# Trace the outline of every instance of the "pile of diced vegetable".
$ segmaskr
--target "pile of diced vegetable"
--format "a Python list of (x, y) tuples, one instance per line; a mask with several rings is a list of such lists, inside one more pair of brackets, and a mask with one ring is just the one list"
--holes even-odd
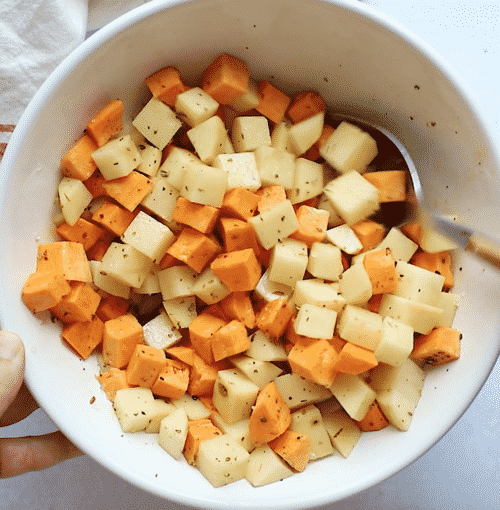
[(102, 359), (98, 381), (112, 404), (123, 432), (156, 432), (159, 447), (197, 467), (214, 487), (245, 478), (255, 487), (280, 480), (306, 468), (308, 463), (335, 453), (348, 456), (361, 435), (391, 426), (407, 431), (420, 397), (427, 369), (459, 359), (461, 333), (451, 327), (458, 302), (453, 292), (451, 245), (427, 226), (413, 222), (391, 228), (378, 221), (377, 213), (389, 204), (408, 201), (406, 170), (376, 165), (382, 157), (371, 134), (348, 122), (331, 122), (323, 100), (314, 90), (288, 95), (270, 81), (254, 81), (245, 62), (224, 53), (208, 65), (199, 86), (188, 86), (177, 69), (165, 66), (144, 80), (152, 96), (133, 119), (124, 119), (124, 104), (113, 99), (91, 119), (82, 135), (62, 158), (58, 194), (62, 211), (55, 224), (59, 241), (39, 244), (36, 270), (28, 277), (21, 297), (34, 314), (47, 310), (62, 323), (62, 340), (84, 360), (92, 354)]

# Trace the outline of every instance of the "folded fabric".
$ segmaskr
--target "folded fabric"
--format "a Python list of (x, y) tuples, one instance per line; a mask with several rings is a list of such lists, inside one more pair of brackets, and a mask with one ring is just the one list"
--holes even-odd
[(88, 4), (87, 0), (0, 0), (0, 158), (4, 152), (10, 133), (36, 91), (52, 71), (64, 58), (71, 51), (84, 40), (86, 32)]

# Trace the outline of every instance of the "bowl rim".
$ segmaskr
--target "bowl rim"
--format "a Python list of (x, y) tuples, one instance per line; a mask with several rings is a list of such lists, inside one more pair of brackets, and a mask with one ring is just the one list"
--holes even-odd
[[(200, 0), (159, 0), (142, 5), (122, 15), (91, 35), (69, 54), (54, 70), (35, 94), (19, 120), (0, 164), (0, 222), (6, 191), (6, 182), (19, 153), (23, 148), (23, 141), (33, 119), (37, 117), (44, 104), (43, 98), (50, 97), (64, 78), (69, 74), (90, 54), (117, 34), (128, 29), (132, 25), (163, 10), (179, 7)], [(447, 80), (471, 108), (483, 128), (484, 135), (497, 161), (500, 161), (500, 149), (496, 149), (493, 125), (484, 112), (485, 111), (472, 92), (468, 90), (449, 63), (427, 43), (394, 18), (370, 6), (350, 0), (310, 0), (310, 1), (338, 6), (381, 25), (385, 30), (401, 38), (421, 56), (442, 74), (446, 76)], [(454, 425), (470, 406), (486, 381), (487, 376), (478, 387), (474, 396), (463, 409), (444, 425), (437, 428), (440, 432), (424, 443), (426, 447), (417, 454), (404, 459), (397, 465), (397, 469), (389, 474), (383, 471), (369, 475), (354, 488), (350, 486), (339, 490), (333, 498), (327, 493), (318, 493), (314, 500), (293, 502), (287, 500), (279, 502), (271, 502), (269, 508), (290, 509), (299, 508), (311, 508), (341, 500), (367, 489), (394, 475), (422, 456), (438, 442)], [(180, 503), (195, 507), (204, 504), (206, 508), (235, 508), (232, 504), (221, 501), (217, 504), (207, 503), (195, 495), (190, 498), (174, 492), (168, 498)], [(151, 487), (140, 485), (130, 476), (130, 472), (113, 465), (112, 471), (140, 489), (149, 491), (161, 497), (166, 497)], [(8, 324), (12, 323), (7, 314), (9, 299), (5, 294), (4, 288), (0, 285), (0, 324)], [(37, 389), (36, 380), (32, 380), (28, 370), (24, 379), (36, 399), (43, 401), (43, 397)], [(76, 445), (80, 443), (79, 438), (70, 431), (62, 430)], [(488, 371), (488, 376), (494, 366), (497, 359), (493, 359)], [(110, 467), (101, 459), (94, 459), (110, 470)], [(62, 429), (58, 423), (54, 420), (55, 424)], [(253, 508), (249, 502), (248, 508)]]

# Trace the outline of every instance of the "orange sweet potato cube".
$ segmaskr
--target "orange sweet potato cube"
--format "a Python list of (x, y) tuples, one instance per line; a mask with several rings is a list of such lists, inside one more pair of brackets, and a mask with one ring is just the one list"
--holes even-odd
[(65, 278), (56, 270), (47, 269), (34, 272), (29, 275), (24, 285), (22, 292), (22, 299), (26, 306), (34, 313), (40, 312), (48, 309), (56, 305), (71, 291), (71, 287)]
[(395, 265), (395, 260), (390, 249), (384, 248), (366, 253), (363, 259), (363, 264), (372, 285), (372, 294), (380, 294), (393, 292), (397, 289), (398, 281), (397, 273)]
[(249, 329), (253, 329), (255, 326), (255, 314), (249, 291), (239, 291), (237, 292), (233, 292), (221, 300), (219, 304), (225, 315), (231, 319), (235, 319), (241, 321)]
[(107, 143), (110, 139), (121, 131), (123, 127), (122, 116), (123, 116), (124, 106), (121, 100), (115, 99), (110, 102), (95, 115), (88, 123), (86, 127), (86, 133), (93, 139), (96, 144), (100, 147)]
[(460, 347), (462, 335), (458, 330), (447, 327), (436, 327), (429, 334), (421, 335), (414, 341), (414, 348), (410, 356), (413, 360), (423, 362), (430, 366), (436, 366), (448, 363), (455, 360), (459, 359), (460, 355)]
[(384, 225), (369, 219), (365, 219), (350, 226), (363, 246), (363, 251), (368, 251), (378, 246), (385, 236), (386, 232)]
[(220, 218), (220, 231), (222, 238), (224, 249), (227, 252), (237, 251), (250, 248), (257, 254), (261, 251), (255, 230), (252, 224), (244, 220), (233, 218)]
[(364, 432), (375, 431), (381, 430), (389, 425), (390, 423), (384, 415), (376, 399), (371, 405), (363, 419), (355, 422), (359, 429)]
[(265, 444), (283, 434), (291, 424), (292, 419), (290, 409), (279, 392), (274, 382), (270, 382), (259, 392), (249, 420), (249, 430), (251, 441), (256, 447)]
[(127, 314), (114, 319), (109, 320), (104, 323), (103, 346), (103, 355), (105, 363), (117, 368), (125, 368), (129, 362), (135, 349), (136, 345), (144, 343), (142, 326), (133, 314)]
[(63, 340), (71, 346), (82, 359), (86, 359), (103, 340), (104, 323), (96, 316), (91, 321), (81, 322), (76, 322), (63, 326), (62, 335)]
[(145, 79), (145, 83), (154, 97), (156, 97), (168, 105), (174, 108), (176, 98), (178, 94), (184, 92), (186, 88), (182, 81), (180, 72), (175, 67), (165, 67), (153, 73)]
[(402, 170), (386, 170), (388, 171), (367, 172), (363, 174), (363, 177), (376, 187), (379, 192), (379, 199), (380, 203), (395, 202), (405, 201), (407, 197), (406, 190), (406, 171)]
[(257, 315), (256, 320), (256, 326), (261, 330), (273, 338), (277, 338), (284, 334), (288, 325), (288, 323), (295, 314), (286, 297), (281, 297), (268, 302), (262, 308)]
[(96, 143), (86, 134), (82, 135), (64, 156), (61, 161), (60, 168), (61, 171), (64, 176), (77, 179), (84, 181), (90, 177), (97, 168), (97, 166), (91, 155), (98, 147)]
[(199, 356), (196, 353), (193, 358), (193, 364), (190, 370), (190, 379), (188, 387), (188, 393), (193, 396), (197, 396), (212, 395), (214, 386), (218, 376), (218, 369), (207, 363)]
[(291, 101), (290, 97), (280, 90), (273, 84), (269, 81), (263, 80), (258, 83), (258, 92), (260, 96), (260, 101), (256, 109), (260, 113), (273, 122), (278, 123), (283, 120), (288, 107)]
[(204, 311), (197, 316), (191, 323), (188, 328), (191, 344), (198, 355), (208, 364), (213, 364), (215, 360), (214, 359), (212, 349), (212, 341), (215, 334), (219, 329), (226, 325), (226, 321), (206, 311)]
[(206, 69), (203, 76), (202, 88), (220, 104), (228, 104), (248, 90), (250, 74), (248, 67), (243, 61), (227, 53), (223, 53), (216, 58)]
[(200, 273), (205, 267), (215, 256), (221, 249), (217, 242), (210, 237), (190, 227), (186, 227), (181, 232), (172, 245), (168, 248), (167, 253), (177, 259), (183, 262), (197, 272)]
[(180, 361), (189, 366), (192, 366), (194, 362), (194, 352), (195, 354), (194, 348), (190, 345), (175, 345), (166, 349), (166, 353), (174, 359)]
[(340, 372), (352, 374), (359, 374), (377, 366), (378, 362), (373, 352), (373, 351), (351, 343), (352, 342), (347, 342), (343, 347), (340, 353), (338, 361), (335, 368)]
[(106, 194), (106, 193), (102, 185), (106, 180), (99, 170), (97, 168), (90, 177), (84, 180), (84, 184), (91, 194), (92, 194), (93, 198), (97, 198)]
[(188, 431), (183, 452), (183, 454), (189, 464), (195, 464), (197, 455), (199, 448), (199, 444), (202, 442), (223, 434), (221, 430), (216, 427), (209, 418), (201, 418), (203, 419), (189, 420), (188, 425)]
[(148, 177), (136, 171), (132, 171), (126, 176), (104, 182), (102, 185), (106, 192), (106, 194), (115, 200), (126, 209), (130, 212), (134, 211), (140, 203), (150, 191), (153, 185), (152, 180)]
[(175, 399), (181, 398), (187, 390), (189, 382), (189, 366), (186, 364), (176, 360), (166, 359), (166, 362), (151, 387), (152, 393), (164, 398)]
[(189, 226), (199, 231), (204, 234), (210, 233), (214, 228), (220, 212), (220, 209), (212, 206), (194, 203), (183, 197), (179, 197), (176, 202), (176, 206), (173, 212), (172, 220), (183, 225)]
[(262, 272), (260, 264), (257, 259), (253, 249), (249, 248), (248, 249), (238, 250), (221, 254), (212, 262), (210, 266), (213, 271), (231, 291), (249, 291), (254, 289), (260, 279)]
[(128, 300), (118, 296), (108, 295), (101, 300), (97, 309), (96, 314), (103, 322), (120, 317), (128, 312), (130, 306)]
[(220, 328), (214, 335), (212, 339), (212, 350), (215, 362), (243, 352), (250, 348), (250, 341), (244, 324), (237, 320), (232, 320), (227, 324)]
[(94, 289), (84, 282), (75, 282), (71, 284), (71, 291), (56, 305), (50, 308), (52, 314), (64, 323), (77, 322), (82, 322), (91, 321), (96, 313), (101, 297)]
[(310, 455), (310, 440), (305, 434), (301, 434), (287, 429), (282, 435), (268, 443), (272, 450), (278, 455), (294, 469), (299, 472), (304, 470), (309, 461)]
[(112, 367), (108, 371), (98, 375), (96, 377), (100, 384), (101, 388), (105, 393), (107, 398), (112, 402), (113, 402), (116, 396), (116, 392), (121, 389), (126, 389), (134, 387), (127, 383), (126, 370)]
[(151, 388), (151, 387), (166, 364), (166, 359), (165, 352), (161, 349), (152, 347), (148, 345), (136, 344), (127, 367), (127, 382), (132, 385), (136, 385), (142, 387)]
[(317, 92), (311, 91), (301, 91), (294, 96), (293, 100), (288, 109), (287, 114), (290, 119), (293, 123), (297, 123), (325, 110), (326, 109), (326, 105), (323, 99)]
[(277, 205), (285, 201), (287, 198), (286, 192), (283, 186), (279, 185), (271, 185), (259, 189), (256, 193), (259, 197), (258, 208), (258, 212), (262, 213), (271, 209)]
[(65, 241), (59, 241), (50, 243), (38, 245), (37, 262), (37, 271), (44, 271), (49, 270), (56, 271), (67, 280), (72, 281), (92, 282), (92, 277), (90, 267), (83, 245), (77, 242)]
[(58, 226), (56, 230), (56, 233), (65, 240), (75, 242), (82, 244), (86, 252), (106, 233), (104, 229), (80, 217), (77, 219), (76, 223), (72, 226), (65, 222)]
[(289, 352), (288, 359), (292, 372), (306, 379), (327, 387), (332, 385), (337, 374), (336, 365), (339, 359), (339, 355), (331, 344), (325, 339), (298, 339), (294, 346)]
[(121, 236), (125, 231), (135, 217), (134, 213), (129, 211), (123, 207), (110, 201), (106, 201), (93, 213), (91, 219), (95, 222), (104, 227), (116, 236)]
[(234, 187), (227, 191), (224, 196), (221, 208), (223, 213), (244, 220), (246, 220), (254, 215), (257, 209), (260, 199), (256, 194), (242, 187)]
[(328, 223), (329, 213), (324, 210), (314, 208), (307, 205), (302, 205), (297, 208), (296, 215), (299, 224), (299, 228), (289, 236), (292, 238), (305, 243), (310, 247), (316, 242), (320, 242), (325, 238), (328, 227)]
[(442, 275), (446, 278), (445, 279), (443, 286), (444, 291), (449, 291), (454, 285), (454, 277), (452, 269), (452, 258), (449, 252), (445, 251), (430, 253), (421, 251), (417, 251), (409, 262), (417, 266)]

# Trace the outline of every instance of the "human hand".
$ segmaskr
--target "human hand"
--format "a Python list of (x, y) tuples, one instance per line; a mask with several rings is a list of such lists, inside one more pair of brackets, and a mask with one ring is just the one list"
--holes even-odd
[[(53, 433), (37, 436), (14, 438), (0, 438), (0, 479), (19, 475), (25, 472), (43, 470), (67, 459), (82, 455), (81, 451), (68, 440), (61, 432), (57, 431)], [(25, 418), (39, 407), (23, 381), (25, 358), (24, 347), (18, 336), (10, 332), (0, 331), (0, 427), (11, 425), (20, 421)]]

